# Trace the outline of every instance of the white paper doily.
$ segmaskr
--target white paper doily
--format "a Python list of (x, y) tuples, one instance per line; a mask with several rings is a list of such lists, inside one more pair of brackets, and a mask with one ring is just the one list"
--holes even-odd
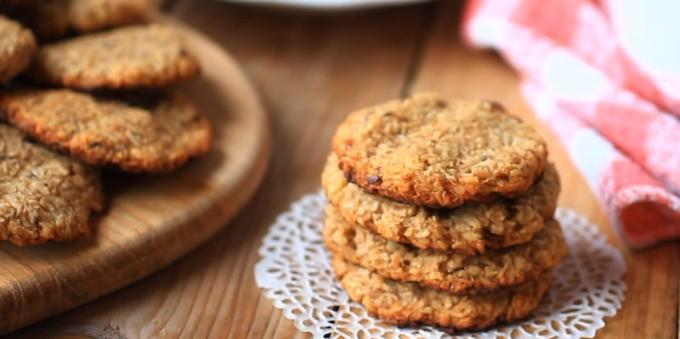
[[(360, 304), (351, 301), (339, 285), (331, 268), (329, 255), (323, 244), (321, 233), (323, 212), (326, 202), (322, 193), (305, 195), (292, 205), (290, 210), (280, 215), (264, 239), (259, 252), (262, 258), (255, 266), (256, 285), (266, 290), (266, 296), (271, 299), (276, 307), (282, 309), (286, 318), (293, 320), (297, 329), (311, 333), (316, 338), (362, 338), (393, 336), (401, 338), (435, 338), (450, 337), (446, 333), (431, 327), (415, 328), (401, 328), (386, 324), (370, 316)], [(604, 326), (604, 317), (613, 316), (622, 305), (626, 288), (624, 278), (625, 262), (620, 252), (608, 243), (597, 227), (572, 210), (558, 209), (556, 217), (562, 225), (570, 252), (556, 272), (556, 277), (552, 288), (532, 317), (522, 322), (497, 327), (484, 332), (462, 333), (458, 337), (473, 338), (485, 338), (489, 337), (514, 338), (518, 337), (563, 338), (593, 337), (596, 331)]]

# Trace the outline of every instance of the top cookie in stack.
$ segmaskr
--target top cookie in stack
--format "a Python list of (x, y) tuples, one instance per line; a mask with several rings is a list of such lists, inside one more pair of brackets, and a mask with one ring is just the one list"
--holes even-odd
[(544, 170), (548, 151), (543, 140), (533, 129), (514, 116), (507, 114), (501, 106), (490, 101), (472, 102), (460, 101), (449, 103), (434, 95), (420, 95), (412, 98), (391, 102), (352, 113), (338, 129), (333, 141), (333, 148), (339, 159), (341, 169), (354, 182), (366, 190), (402, 202), (435, 208), (453, 208), (470, 201), (483, 201), (496, 196), (512, 197), (527, 191)]
[(462, 101), (448, 102), (434, 94), (424, 94), (371, 107), (351, 113), (337, 130), (333, 140), (333, 152), (329, 157), (322, 176), (322, 183), (330, 204), (326, 212), (324, 240), (334, 256), (334, 268), (350, 297), (364, 304), (371, 313), (396, 324), (422, 323), (455, 329), (484, 328), (496, 323), (510, 321), (527, 316), (538, 304), (550, 284), (553, 271), (567, 251), (560, 225), (552, 218), (560, 188), (557, 171), (547, 160), (547, 145), (532, 127), (506, 112), (500, 105), (487, 101)]
[(212, 128), (209, 121), (179, 89), (171, 89), (172, 85), (189, 80), (200, 74), (199, 61), (188, 49), (182, 36), (166, 25), (146, 21), (152, 9), (151, 0), (122, 0), (112, 1), (92, 0), (0, 1), (0, 80), (4, 85), (0, 92), (0, 114), (6, 123), (0, 123), (0, 183), (6, 192), (0, 199), (0, 240), (8, 240), (17, 245), (39, 244), (49, 240), (68, 240), (89, 234), (90, 212), (104, 209), (98, 167), (106, 167), (133, 173), (156, 174), (175, 170), (192, 158), (207, 153), (212, 143)]

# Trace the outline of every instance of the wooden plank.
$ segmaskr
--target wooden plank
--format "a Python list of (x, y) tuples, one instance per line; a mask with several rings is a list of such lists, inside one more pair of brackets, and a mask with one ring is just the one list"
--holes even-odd
[[(141, 337), (231, 338), (254, 337), (305, 337), (296, 331), (292, 322), (282, 317), (255, 285), (253, 267), (258, 258), (257, 251), (262, 237), (277, 215), (302, 194), (318, 190), (321, 167), (330, 146), (330, 139), (335, 127), (349, 110), (399, 96), (425, 17), (423, 8), (404, 8), (375, 12), (359, 12), (336, 15), (274, 11), (229, 5), (214, 1), (178, 1), (173, 12), (202, 30), (233, 53), (243, 65), (260, 91), (271, 116), (274, 131), (273, 156), (269, 173), (259, 192), (248, 207), (212, 241), (166, 270), (120, 292), (30, 328), (19, 334), (29, 337), (44, 334), (88, 334), (98, 336), (108, 335), (132, 338)], [(222, 71), (207, 66), (205, 73)]]
[(607, 326), (597, 334), (600, 338), (673, 338), (678, 336), (678, 262), (680, 247), (679, 242), (670, 242), (643, 251), (633, 251), (622, 245), (612, 230), (598, 201), (588, 188), (584, 179), (578, 172), (553, 133), (536, 118), (519, 93), (519, 78), (510, 67), (503, 63), (499, 56), (489, 51), (471, 50), (462, 44), (457, 29), (461, 11), (460, 3), (441, 2), (437, 9), (435, 24), (422, 53), (422, 61), (419, 65), (411, 83), (407, 85), (410, 91), (438, 91), (447, 96), (471, 99), (488, 98), (501, 102), (512, 111), (537, 126), (545, 137), (550, 147), (550, 157), (556, 164), (562, 177), (563, 189), (560, 199), (560, 206), (572, 208), (583, 214), (599, 226), (612, 242), (622, 249), (628, 264), (627, 282), (628, 290), (623, 308), (615, 317), (606, 320)]

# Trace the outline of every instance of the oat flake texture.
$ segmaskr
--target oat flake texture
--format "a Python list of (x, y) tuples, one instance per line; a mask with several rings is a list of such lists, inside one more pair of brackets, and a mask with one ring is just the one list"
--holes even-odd
[(117, 28), (113, 30), (79, 36), (43, 46), (39, 51), (31, 73), (37, 80), (61, 86), (83, 89), (114, 89), (163, 86), (192, 78), (200, 72), (198, 61), (186, 48), (182, 37), (170, 27), (160, 24), (150, 24)]
[(90, 230), (89, 220), (91, 211), (101, 210), (103, 202), (98, 170), (56, 153), (29, 140), (27, 136), (16, 129), (5, 124), (0, 124), (0, 239), (9, 241), (20, 246), (37, 244), (52, 240), (60, 241), (73, 239), (88, 234)]
[(328, 159), (322, 175), (322, 185), (331, 205), (335, 207), (345, 220), (364, 227), (388, 239), (423, 249), (451, 250), (455, 252), (470, 254), (482, 253), (490, 249), (499, 249), (526, 242), (544, 227), (544, 220), (552, 218), (555, 212), (560, 186), (559, 175), (552, 164), (547, 165), (543, 175), (529, 191), (513, 199), (496, 199), (486, 202), (472, 202), (449, 211), (431, 209), (402, 203), (373, 194), (368, 193), (355, 184), (349, 182), (338, 167), (337, 157), (332, 153)]
[[(324, 209), (328, 203), (322, 193), (318, 192), (303, 197), (292, 205), (290, 210), (280, 215), (264, 239), (259, 251), (261, 259), (255, 266), (256, 283), (277, 308), (282, 309), (285, 317), (294, 321), (296, 328), (317, 338), (381, 338), (387, 336), (398, 336), (402, 338), (448, 338), (452, 335), (431, 327), (398, 327), (390, 325), (371, 317), (361, 305), (350, 300), (338, 282), (332, 268), (330, 256), (324, 246), (322, 234)], [(561, 223), (569, 249), (569, 253), (555, 272), (553, 285), (537, 310), (527, 319), (518, 323), (505, 325), (482, 332), (463, 332), (458, 334), (460, 338), (496, 338), (527, 337), (544, 338), (567, 337), (572, 338), (593, 337), (598, 329), (605, 325), (604, 318), (614, 316), (622, 305), (626, 289), (624, 277), (625, 262), (620, 252), (608, 243), (597, 227), (572, 210), (558, 209), (555, 218)]]
[(353, 112), (340, 124), (333, 139), (333, 150), (339, 159), (340, 167), (350, 180), (368, 191), (386, 197), (414, 205), (437, 208), (442, 207), (450, 208), (459, 206), (468, 201), (483, 201), (495, 196), (511, 197), (526, 192), (543, 171), (546, 162), (547, 148), (542, 138), (531, 126), (510, 114), (499, 104), (489, 101), (447, 101), (435, 94), (418, 94), (411, 97), (392, 101)]
[(171, 171), (183, 164), (191, 158), (206, 153), (212, 145), (212, 128), (207, 118), (196, 110), (189, 98), (176, 91), (144, 95), (140, 94), (143, 103), (87, 94), (66, 89), (22, 89), (0, 92), (0, 105), (6, 118), (13, 124), (43, 143), (61, 150), (86, 163), (99, 166), (112, 166), (131, 172), (155, 173)]
[(470, 256), (457, 253), (432, 250), (424, 250), (401, 244), (385, 239), (359, 226), (353, 225), (342, 219), (334, 208), (328, 207), (325, 214), (324, 241), (329, 250), (343, 260), (369, 269), (391, 279), (406, 282), (416, 282), (428, 287), (458, 294), (482, 293), (504, 287), (513, 286), (535, 279), (558, 264), (566, 253), (562, 229), (554, 220), (547, 221), (547, 226), (528, 242), (502, 251), (490, 251), (483, 254)]

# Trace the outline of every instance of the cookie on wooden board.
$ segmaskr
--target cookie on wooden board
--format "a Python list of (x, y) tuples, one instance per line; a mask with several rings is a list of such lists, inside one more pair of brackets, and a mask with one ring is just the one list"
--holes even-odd
[(6, 124), (0, 124), (0, 198), (0, 238), (20, 246), (39, 244), (50, 240), (61, 241), (73, 239), (88, 234), (90, 230), (90, 212), (102, 210), (103, 201), (98, 170), (50, 150), (32, 141), (22, 132)]
[(389, 323), (397, 325), (431, 325), (451, 330), (484, 329), (499, 323), (511, 322), (527, 317), (538, 305), (552, 283), (553, 276), (552, 272), (545, 272), (537, 279), (514, 288), (501, 290), (493, 293), (474, 295), (458, 295), (439, 290), (424, 288), (415, 283), (407, 283), (390, 280), (368, 270), (334, 257), (333, 267), (341, 285), (352, 300), (362, 304), (373, 315)]
[(6, 82), (25, 70), (30, 64), (38, 46), (32, 33), (18, 23), (1, 15), (0, 16), (0, 82)]
[(139, 22), (145, 19), (150, 13), (153, 7), (152, 1), (148, 0), (2, 0), (0, 4), (0, 12), (17, 19), (31, 29), (41, 39), (52, 39), (62, 37), (70, 32), (84, 33)]
[(66, 89), (16, 89), (0, 93), (0, 109), (10, 122), (39, 141), (61, 150), (86, 163), (101, 166), (113, 166), (129, 172), (157, 173), (171, 171), (191, 158), (204, 154), (209, 150), (212, 142), (212, 128), (207, 118), (198, 112), (191, 102), (182, 93), (174, 92), (157, 94), (149, 93), (141, 94), (139, 102), (132, 103), (115, 98), (91, 95)]
[(153, 7), (153, 2), (150, 0), (70, 0), (68, 6), (68, 15), (71, 28), (78, 32), (89, 32), (128, 24), (138, 22), (146, 18), (150, 13)]
[(465, 294), (482, 293), (520, 284), (535, 279), (544, 272), (556, 266), (566, 254), (566, 245), (560, 225), (554, 220), (546, 220), (546, 227), (532, 238), (530, 242), (499, 251), (492, 251), (479, 255), (466, 255), (457, 253), (433, 250), (423, 250), (391, 241), (362, 228), (351, 224), (341, 218), (331, 205), (326, 210), (325, 223), (323, 233), (324, 242), (330, 251), (344, 260), (376, 272), (385, 277), (403, 282), (415, 282), (425, 287), (443, 290), (457, 294)]
[(498, 196), (513, 197), (528, 190), (543, 171), (546, 162), (547, 150), (545, 142), (532, 127), (506, 112), (501, 105), (488, 101), (447, 101), (436, 95), (426, 94), (388, 102), (351, 113), (337, 130), (333, 140), (333, 149), (339, 158), (340, 166), (350, 180), (370, 192), (410, 204), (441, 208), (457, 207), (468, 201), (481, 201)]
[(356, 184), (349, 182), (338, 166), (337, 155), (331, 154), (328, 158), (322, 176), (322, 185), (329, 201), (347, 222), (362, 226), (390, 240), (408, 244), (424, 249), (450, 250), (467, 254), (482, 253), (488, 249), (498, 249), (526, 242), (537, 232), (544, 228), (544, 220), (551, 219), (554, 214), (560, 189), (560, 182), (556, 169), (552, 164), (548, 164), (542, 176), (528, 192), (520, 195), (513, 199), (494, 199), (488, 202), (471, 202), (457, 208), (444, 210), (435, 210), (403, 203), (366, 192)]
[(200, 73), (200, 67), (198, 61), (187, 49), (181, 36), (170, 27), (160, 24), (123, 27), (108, 31), (81, 36), (43, 46), (39, 51), (32, 72), (33, 77), (39, 81), (66, 87), (82, 89), (117, 89), (147, 87), (160, 87), (192, 78)]

